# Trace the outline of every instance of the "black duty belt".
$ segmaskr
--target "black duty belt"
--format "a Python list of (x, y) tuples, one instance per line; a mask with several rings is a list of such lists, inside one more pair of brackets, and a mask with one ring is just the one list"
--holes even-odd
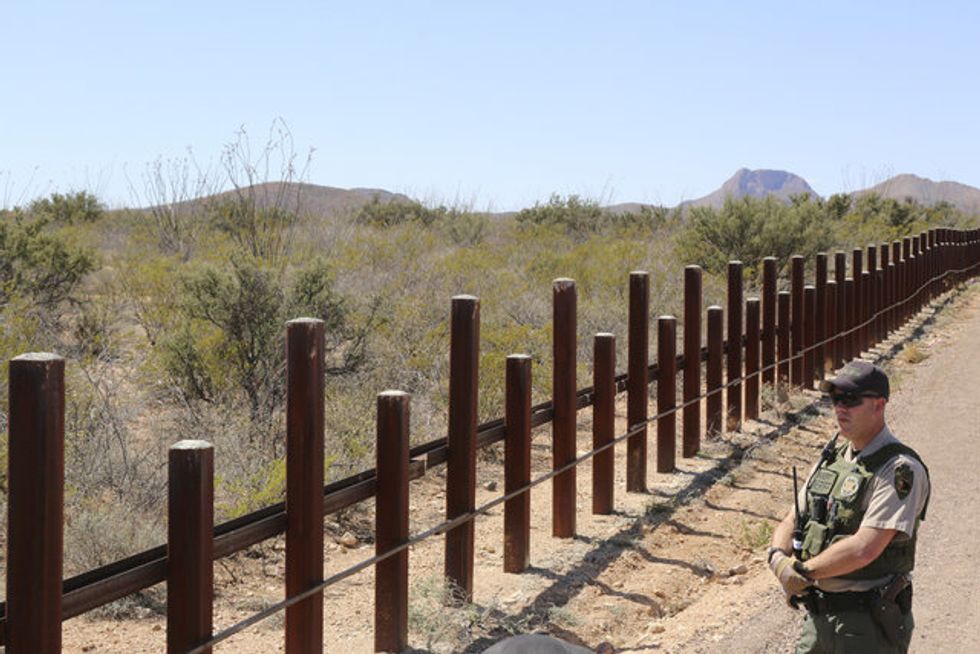
[(860, 592), (841, 592), (833, 593), (821, 591), (817, 589), (812, 589), (804, 598), (804, 603), (809, 611), (816, 614), (835, 613), (850, 611), (862, 611), (869, 610), (880, 596), (880, 591), (876, 589)]

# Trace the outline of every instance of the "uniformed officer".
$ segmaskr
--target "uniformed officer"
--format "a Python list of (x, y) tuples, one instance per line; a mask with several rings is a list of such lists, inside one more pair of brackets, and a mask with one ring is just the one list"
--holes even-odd
[(821, 383), (820, 390), (829, 393), (840, 431), (827, 445), (797, 498), (799, 513), (793, 508), (774, 531), (768, 561), (791, 605), (804, 604), (808, 612), (796, 654), (843, 652), (906, 652), (914, 624), (911, 611), (912, 588), (909, 574), (913, 567), (919, 523), (924, 519), (930, 491), (927, 467), (913, 450), (899, 441), (886, 426), (884, 414), (889, 395), (889, 380), (881, 368), (859, 359), (846, 364), (837, 377)]

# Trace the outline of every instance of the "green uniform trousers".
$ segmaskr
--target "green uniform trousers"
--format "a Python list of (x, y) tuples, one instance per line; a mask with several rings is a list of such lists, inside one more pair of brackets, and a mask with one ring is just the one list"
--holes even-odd
[(907, 652), (914, 624), (911, 612), (901, 618), (904, 622), (904, 641), (896, 645), (889, 641), (882, 630), (872, 617), (869, 611), (842, 611), (819, 614), (808, 613), (804, 623), (802, 635), (796, 649), (796, 654), (903, 654)]

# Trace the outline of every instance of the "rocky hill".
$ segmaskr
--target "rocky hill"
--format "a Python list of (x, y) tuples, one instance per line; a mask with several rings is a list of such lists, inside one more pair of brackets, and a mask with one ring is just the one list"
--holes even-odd
[(746, 196), (762, 198), (771, 195), (787, 201), (793, 195), (808, 193), (813, 196), (817, 195), (804, 179), (787, 171), (763, 169), (751, 170), (742, 167), (717, 190), (703, 197), (681, 204), (688, 207), (707, 206), (719, 208), (723, 205), (726, 198), (730, 196), (736, 198)]
[(908, 197), (930, 207), (939, 202), (947, 202), (965, 212), (972, 213), (980, 213), (980, 189), (954, 181), (942, 181), (938, 182), (911, 174), (900, 174), (869, 188), (854, 192), (852, 196), (858, 196), (870, 193), (876, 193), (881, 196), (901, 201)]

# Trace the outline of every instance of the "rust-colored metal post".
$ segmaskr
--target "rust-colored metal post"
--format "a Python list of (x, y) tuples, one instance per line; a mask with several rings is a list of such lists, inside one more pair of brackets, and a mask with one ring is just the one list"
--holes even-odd
[(816, 347), (813, 353), (814, 373), (818, 381), (823, 379), (826, 368), (826, 353), (829, 349), (823, 343), (829, 333), (827, 326), (827, 313), (826, 309), (827, 297), (826, 289), (828, 270), (828, 258), (826, 253), (817, 253), (815, 260), (815, 286), (816, 290), (815, 333), (815, 339)]
[(168, 484), (167, 599), (167, 654), (179, 654), (208, 640), (212, 636), (213, 618), (213, 520), (214, 494), (213, 483), (214, 467), (213, 446), (208, 442), (200, 440), (181, 440), (169, 449)]
[[(553, 310), (554, 337), (553, 350), (553, 397), (554, 416), (552, 424), (553, 442), (553, 468), (557, 469), (573, 461), (576, 457), (576, 355), (577, 299), (575, 282), (570, 279), (556, 279), (553, 288), (554, 305)], [(553, 478), (553, 537), (574, 538), (576, 526), (576, 468), (573, 467)]]
[(778, 340), (777, 358), (778, 356), (777, 376), (777, 384), (784, 389), (790, 384), (791, 352), (791, 293), (787, 291), (780, 291), (777, 296), (778, 324), (777, 332)]
[[(863, 304), (864, 292), (862, 285), (862, 271), (864, 270), (863, 255), (863, 250), (856, 248), (852, 252), (852, 275), (854, 287), (852, 296), (853, 308), (854, 327), (857, 327), (863, 320), (865, 305)], [(854, 334), (851, 340), (853, 348), (849, 358), (852, 359), (858, 356), (863, 348), (864, 338), (864, 329), (857, 329)]]
[[(594, 398), (593, 405), (593, 448), (598, 449), (614, 440), (615, 406), (616, 389), (615, 384), (615, 336), (610, 333), (599, 333), (594, 336), (594, 356), (593, 379)], [(615, 454), (613, 446), (596, 454), (593, 459), (592, 492), (592, 514), (610, 514), (614, 509)]]
[[(473, 511), (475, 507), (476, 465), (476, 431), (478, 419), (478, 396), (480, 329), (480, 300), (472, 295), (457, 295), (451, 299), (450, 369), (448, 432), (448, 451), (446, 477), (446, 519), (450, 520)], [(472, 601), (474, 558), (474, 524), (472, 519), (446, 532), (444, 570), (447, 579), (458, 602)]]
[(838, 356), (839, 339), (837, 336), (836, 325), (838, 324), (837, 313), (837, 309), (839, 301), (840, 290), (835, 280), (831, 279), (827, 281), (826, 295), (826, 323), (828, 326), (828, 336), (829, 340), (826, 345), (826, 352), (825, 364), (832, 370), (836, 367), (836, 363)]
[(694, 457), (700, 449), (701, 409), (700, 402), (692, 401), (700, 394), (701, 380), (701, 337), (702, 271), (699, 266), (687, 266), (685, 270), (684, 321), (684, 361), (683, 400), (686, 405), (683, 410), (682, 445), (682, 456)]
[(791, 283), (792, 305), (791, 340), (792, 354), (793, 358), (791, 364), (791, 383), (795, 386), (800, 387), (804, 386), (804, 357), (802, 352), (804, 345), (804, 267), (805, 261), (803, 256), (795, 255), (791, 259)]
[(662, 415), (657, 421), (657, 471), (661, 473), (673, 472), (675, 468), (676, 436), (676, 414), (673, 410), (676, 406), (676, 318), (672, 316), (659, 316), (658, 323), (657, 360), (658, 364), (657, 385), (657, 413), (661, 414), (666, 411), (670, 411), (669, 415)]
[(727, 365), (727, 379), (728, 385), (726, 393), (727, 405), (727, 417), (726, 430), (733, 431), (740, 429), (742, 420), (742, 385), (740, 381), (742, 373), (743, 293), (743, 265), (741, 261), (730, 261), (728, 265), (728, 276)]
[(763, 261), (762, 325), (762, 341), (761, 345), (762, 367), (762, 383), (773, 384), (776, 378), (775, 362), (776, 358), (776, 328), (777, 306), (777, 259), (773, 257), (765, 257)]
[(889, 331), (893, 331), (897, 330), (900, 324), (900, 308), (898, 305), (902, 298), (902, 288), (901, 277), (902, 273), (901, 256), (901, 241), (896, 240), (892, 242), (892, 255), (891, 259), (894, 266), (894, 270), (892, 274), (891, 289), (891, 308), (889, 312)]
[(849, 277), (845, 279), (844, 292), (844, 304), (846, 332), (842, 341), (845, 361), (849, 361), (855, 357), (855, 349), (856, 332), (853, 331), (856, 323), (855, 318), (855, 303), (853, 299), (854, 293), (854, 282), (853, 278)]
[(759, 392), (760, 384), (759, 367), (760, 345), (760, 300), (754, 297), (746, 299), (746, 339), (745, 362), (745, 419), (754, 421), (759, 415)]
[(878, 322), (879, 341), (884, 341), (887, 337), (889, 331), (889, 327), (887, 317), (891, 301), (890, 292), (890, 283), (891, 279), (890, 275), (892, 268), (890, 260), (890, 250), (887, 243), (882, 243), (879, 248), (880, 256), (880, 266), (881, 282), (878, 309), (879, 313)]
[(903, 305), (901, 313), (901, 322), (904, 324), (910, 317), (912, 313), (912, 306), (911, 295), (914, 284), (914, 259), (912, 254), (911, 241), (911, 237), (904, 237), (902, 241), (903, 245), (902, 275), (902, 284), (903, 288), (902, 293)]
[(867, 266), (869, 287), (869, 291), (867, 295), (868, 301), (866, 308), (867, 311), (866, 320), (872, 320), (867, 326), (865, 333), (864, 350), (870, 350), (879, 339), (877, 333), (876, 322), (873, 318), (877, 311), (878, 280), (877, 277), (877, 247), (873, 244), (867, 245)]
[[(529, 484), (531, 480), (531, 415), (532, 359), (529, 355), (515, 354), (507, 357), (506, 367), (505, 404), (505, 494), (510, 494)], [(505, 501), (504, 510), (504, 571), (514, 573), (524, 572), (530, 562), (530, 491)]]
[(645, 492), (647, 488), (647, 435), (649, 364), (649, 274), (643, 271), (633, 271), (629, 276), (627, 416), (628, 429), (636, 428), (638, 432), (627, 438), (626, 489), (632, 492)]
[[(299, 594), (320, 583), (323, 577), (324, 395), (324, 322), (316, 319), (298, 319), (287, 322), (286, 331), (287, 367), (287, 456), (286, 511), (287, 517), (285, 579), (287, 598)], [(316, 594), (286, 609), (286, 654), (306, 654), (310, 652), (323, 652), (323, 594)]]
[(722, 421), (722, 397), (721, 388), (723, 383), (722, 378), (723, 364), (723, 308), (715, 305), (707, 308), (707, 340), (708, 356), (706, 368), (706, 436), (717, 436), (723, 433), (724, 425)]
[(835, 311), (837, 318), (835, 332), (836, 336), (834, 348), (835, 352), (835, 358), (831, 367), (835, 369), (843, 366), (847, 359), (843, 333), (848, 327), (846, 323), (846, 308), (844, 304), (844, 288), (847, 270), (846, 253), (838, 250), (835, 254), (835, 261), (834, 274), (837, 287), (836, 306)]
[(859, 345), (859, 349), (858, 356), (862, 352), (869, 350), (870, 346), (869, 340), (870, 336), (870, 327), (867, 323), (868, 319), (871, 315), (870, 308), (872, 301), (872, 294), (873, 290), (872, 286), (871, 273), (866, 270), (861, 273), (861, 291), (863, 295), (861, 303), (862, 308), (861, 315), (861, 320), (863, 324), (861, 331), (864, 340)]
[(815, 351), (816, 321), (816, 291), (814, 285), (805, 285), (804, 290), (804, 343), (803, 370), (802, 387), (813, 390), (816, 362)]
[(61, 651), (63, 530), (64, 449), (64, 360), (55, 354), (31, 353), (12, 358), (9, 363), (8, 501), (5, 651), (11, 654), (55, 654)]
[[(377, 461), (375, 530), (376, 534), (376, 555), (384, 554), (406, 543), (409, 537), (409, 470), (410, 394), (396, 390), (387, 390), (377, 396)], [(409, 554), (406, 548), (375, 565), (375, 614), (374, 647), (376, 652), (401, 652), (408, 647), (408, 628)]]

